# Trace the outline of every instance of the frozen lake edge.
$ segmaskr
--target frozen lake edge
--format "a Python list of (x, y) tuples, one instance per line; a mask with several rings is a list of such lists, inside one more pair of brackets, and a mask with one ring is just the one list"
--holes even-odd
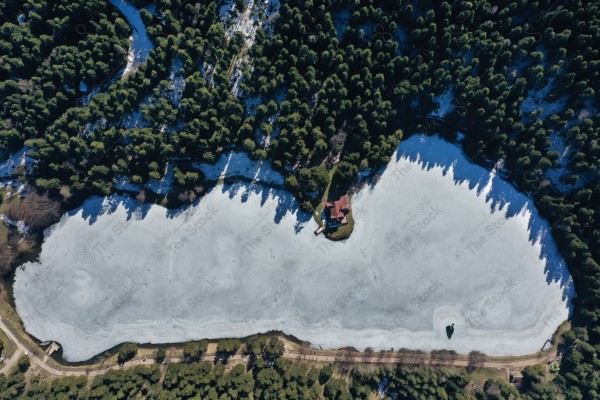
[[(439, 138), (415, 135), (402, 143), (397, 154), (374, 187), (365, 188), (354, 197), (353, 206), (358, 211), (354, 234), (347, 241), (334, 243), (313, 235), (311, 216), (302, 213), (289, 193), (256, 185), (235, 184), (215, 188), (192, 207), (171, 211), (155, 205), (141, 206), (128, 197), (91, 198), (49, 230), (38, 263), (29, 263), (15, 273), (14, 299), (27, 331), (41, 340), (55, 340), (63, 346), (65, 360), (82, 361), (125, 341), (160, 343), (246, 335), (277, 329), (324, 347), (447, 349), (465, 353), (475, 349), (490, 355), (519, 355), (537, 352), (569, 313), (569, 299), (574, 295), (568, 271), (549, 234), (548, 227), (527, 198), (508, 183), (480, 167), (468, 163), (458, 148)], [(448, 341), (444, 327), (454, 322), (456, 334)]]

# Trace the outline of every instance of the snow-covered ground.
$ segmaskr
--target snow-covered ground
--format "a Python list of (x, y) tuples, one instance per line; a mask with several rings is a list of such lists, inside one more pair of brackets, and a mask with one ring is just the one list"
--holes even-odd
[[(439, 138), (414, 135), (404, 142), (376, 185), (366, 187), (352, 198), (356, 225), (350, 239), (334, 243), (312, 233), (316, 226), (310, 216), (298, 210), (296, 201), (286, 191), (242, 183), (216, 187), (191, 207), (171, 211), (156, 205), (142, 205), (127, 197), (91, 198), (47, 231), (39, 261), (17, 269), (14, 286), (15, 304), (28, 332), (41, 340), (54, 340), (62, 344), (66, 360), (81, 361), (124, 341), (166, 343), (195, 339), (240, 336), (277, 329), (326, 348), (353, 347), (432, 349), (450, 349), (463, 354), (475, 349), (491, 355), (513, 355), (537, 352), (568, 314), (572, 293), (570, 276), (549, 234), (547, 225), (526, 197), (496, 175), (468, 162), (458, 148)], [(455, 333), (450, 340), (446, 337), (445, 326), (455, 323)]]
[(172, 103), (178, 107), (180, 106), (185, 85), (185, 80), (181, 72), (183, 66), (183, 62), (177, 57), (172, 61), (171, 71), (169, 77), (169, 81), (171, 82), (169, 96)]
[(272, 22), (274, 18), (278, 15), (280, 7), (280, 0), (264, 0), (263, 4), (265, 8), (265, 20), (263, 24), (269, 31), (272, 34), (271, 30), (272, 26)]
[(227, 177), (242, 177), (263, 183), (270, 184), (283, 185), (284, 179), (281, 174), (271, 169), (269, 161), (265, 162), (251, 160), (246, 153), (240, 152), (231, 152), (223, 154), (215, 164), (201, 163), (195, 163), (194, 167), (198, 168), (205, 176), (207, 180), (216, 180)]
[(127, 129), (147, 127), (151, 125), (150, 122), (144, 120), (142, 109), (143, 106), (149, 106), (152, 102), (153, 95), (148, 95), (140, 102), (138, 108), (134, 111), (128, 114), (123, 118), (122, 123), (123, 127)]
[(24, 221), (16, 221), (11, 219), (7, 216), (4, 214), (0, 214), (0, 221), (4, 222), (7, 226), (11, 226), (16, 227), (19, 233), (23, 235), (28, 235), (31, 231), (31, 230), (26, 224)]
[[(239, 86), (243, 79), (242, 67), (248, 60), (247, 52), (253, 46), (258, 28), (262, 25), (267, 32), (271, 31), (272, 22), (279, 10), (280, 5), (278, 0), (248, 0), (245, 9), (241, 14), (236, 10), (232, 1), (226, 1), (224, 5), (220, 8), (219, 14), (223, 23), (226, 28), (226, 37), (229, 38), (238, 32), (242, 33), (244, 40), (244, 47), (239, 54), (231, 72), (232, 88), (232, 94), (236, 96), (240, 95)], [(264, 15), (261, 17), (261, 10), (264, 10)], [(229, 18), (235, 15), (238, 15), (231, 20)], [(206, 77), (206, 72), (202, 74)]]
[[(245, 39), (245, 45), (249, 48), (253, 46), (258, 25), (258, 17), (256, 13), (257, 8), (260, 6), (260, 0), (256, 5), (254, 0), (249, 0), (246, 5), (246, 8), (243, 13), (234, 19), (233, 23), (229, 26), (226, 25), (226, 36), (229, 37), (233, 36), (236, 32), (241, 32)], [(232, 3), (229, 7), (233, 7)]]
[(552, 78), (545, 87), (540, 90), (535, 91), (533, 90), (529, 91), (528, 96), (521, 104), (521, 112), (525, 115), (535, 112), (541, 109), (541, 112), (539, 118), (543, 120), (550, 115), (563, 111), (567, 100), (567, 96), (564, 96), (554, 102), (549, 102), (544, 99), (547, 99), (554, 81)]
[(137, 110), (125, 116), (122, 120), (123, 127), (127, 129), (137, 128), (141, 128), (150, 126), (150, 122), (144, 121), (141, 106)]
[[(237, 32), (241, 32), (244, 36), (247, 48), (252, 47), (258, 27), (262, 24), (264, 28), (268, 30), (273, 20), (279, 12), (280, 4), (279, 0), (247, 0), (244, 12), (240, 14), (235, 8), (233, 1), (226, 1), (219, 11), (220, 17), (222, 22), (226, 28), (226, 36), (231, 37)], [(259, 19), (259, 10), (264, 10), (264, 17)], [(228, 18), (235, 16), (231, 21)]]
[(7, 181), (0, 181), (0, 187), (4, 189), (4, 198), (7, 199), (16, 195), (19, 195), (20, 197), (24, 197), (28, 194), (30, 190), (29, 186), (23, 183), (18, 181), (9, 180)]
[(143, 185), (139, 184), (131, 183), (129, 179), (125, 177), (117, 177), (114, 181), (114, 185), (116, 189), (121, 190), (134, 192), (138, 192), (142, 190), (143, 189)]
[[(205, 176), (207, 180), (218, 180), (224, 178), (229, 178), (236, 177), (249, 179), (257, 183), (261, 183), (269, 185), (284, 185), (284, 179), (282, 175), (271, 169), (269, 162), (251, 160), (246, 153), (238, 152), (230, 152), (222, 155), (215, 164), (203, 163), (194, 163), (193, 166), (202, 172)], [(162, 180), (151, 180), (144, 185), (131, 183), (127, 178), (121, 177), (115, 179), (114, 184), (117, 189), (128, 191), (137, 192), (145, 188), (150, 190), (158, 194), (165, 194), (169, 192), (173, 183), (173, 169), (171, 165), (168, 165)]]
[(554, 187), (563, 193), (567, 192), (574, 187), (571, 185), (565, 185), (560, 179), (568, 174), (567, 166), (568, 162), (568, 158), (570, 151), (570, 146), (565, 143), (563, 137), (556, 132), (550, 134), (549, 139), (552, 143), (548, 150), (559, 152), (558, 165), (556, 168), (552, 168), (547, 171), (546, 175)]
[(224, 1), (224, 3), (219, 9), (219, 15), (222, 23), (226, 26), (227, 26), (228, 19), (232, 17), (235, 11), (232, 0), (226, 0), (228, 1)]
[(256, 115), (257, 109), (262, 103), (262, 98), (259, 94), (259, 96), (255, 96), (249, 97), (245, 100), (245, 105), (246, 111), (249, 115), (253, 116)]
[(132, 183), (126, 177), (119, 177), (115, 179), (114, 184), (115, 188), (119, 190), (138, 192), (144, 189), (150, 190), (157, 194), (161, 194), (163, 195), (168, 194), (171, 189), (173, 182), (173, 166), (168, 164), (166, 165), (162, 180), (150, 179), (145, 185)]
[(149, 180), (145, 187), (158, 194), (166, 194), (170, 191), (173, 181), (173, 166), (167, 163), (162, 179), (158, 180), (152, 179)]
[(564, 194), (576, 189), (580, 189), (590, 182), (591, 174), (586, 174), (573, 183), (568, 184), (562, 181), (570, 174), (568, 166), (571, 160), (572, 152), (571, 145), (568, 144), (568, 140), (573, 134), (569, 133), (569, 129), (578, 124), (584, 119), (588, 118), (595, 111), (590, 101), (588, 100), (578, 114), (576, 119), (570, 121), (564, 126), (563, 133), (554, 132), (550, 134), (549, 139), (551, 143), (547, 150), (556, 151), (559, 155), (557, 160), (558, 164), (555, 168), (549, 169), (545, 174), (554, 188)]
[(132, 35), (130, 38), (130, 45), (127, 63), (123, 72), (122, 76), (125, 76), (141, 63), (145, 62), (150, 52), (154, 47), (154, 46), (147, 33), (146, 28), (142, 21), (139, 10), (125, 0), (110, 0), (111, 4), (118, 8), (125, 17), (127, 21), (131, 26), (132, 30)]
[(448, 88), (442, 95), (434, 96), (434, 102), (438, 103), (439, 107), (434, 111), (430, 113), (430, 115), (441, 118), (444, 118), (446, 114), (450, 112), (454, 109), (454, 105), (455, 101), (453, 93), (452, 88)]
[(344, 9), (344, 10), (332, 13), (333, 20), (336, 28), (338, 41), (343, 39), (344, 32), (347, 27), (349, 23), (350, 17), (350, 13), (348, 9)]
[(231, 78), (233, 83), (232, 88), (232, 94), (237, 96), (239, 92), (239, 86), (243, 78), (242, 69), (242, 65), (247, 61), (247, 51), (253, 46), (259, 24), (258, 16), (256, 12), (258, 7), (260, 6), (260, 0), (259, 0), (256, 6), (254, 0), (249, 0), (244, 11), (226, 31), (226, 36), (229, 37), (240, 31), (243, 35), (245, 40), (245, 45), (237, 59), (231, 74)]
[(399, 54), (403, 51), (407, 49), (409, 43), (408, 34), (407, 30), (403, 27), (402, 26), (398, 26), (395, 33), (395, 37), (396, 39), (399, 43)]
[(35, 160), (28, 156), (29, 149), (27, 147), (23, 147), (22, 149), (15, 153), (10, 155), (6, 160), (0, 163), (0, 179), (4, 179), (12, 177), (13, 170), (18, 167), (25, 167), (27, 171), (31, 171), (31, 167)]
[(210, 87), (214, 88), (215, 86), (214, 76), (215, 70), (215, 66), (204, 61), (203, 64), (200, 69), (200, 72), (203, 78), (205, 78), (209, 84)]

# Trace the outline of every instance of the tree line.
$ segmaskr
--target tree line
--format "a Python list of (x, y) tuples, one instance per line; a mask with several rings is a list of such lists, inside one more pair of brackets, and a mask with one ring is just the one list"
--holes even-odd
[[(35, 375), (27, 376), (30, 365), (27, 356), (23, 356), (14, 371), (7, 376), (0, 374), (0, 399), (73, 399), (154, 399), (158, 400), (211, 399), (217, 400), (234, 399), (371, 399), (375, 394), (386, 398), (415, 399), (429, 398), (444, 399), (502, 400), (555, 398), (556, 390), (546, 382), (546, 371), (541, 367), (528, 367), (523, 372), (523, 381), (520, 391), (503, 381), (488, 378), (484, 384), (471, 387), (469, 373), (466, 369), (456, 368), (402, 366), (366, 368), (343, 363), (314, 366), (299, 361), (283, 359), (284, 345), (277, 337), (256, 336), (249, 339), (244, 345), (243, 352), (250, 356), (248, 363), (226, 364), (222, 360), (200, 361), (200, 357), (206, 350), (206, 341), (186, 343), (183, 351), (185, 363), (168, 363), (163, 372), (159, 364), (164, 362), (158, 355), (164, 348), (157, 350), (157, 364), (130, 368), (113, 370), (94, 378), (89, 385), (86, 376), (76, 377), (61, 377), (48, 382)], [(124, 344), (119, 351), (119, 361), (125, 364), (135, 355), (137, 348), (134, 344)], [(236, 352), (242, 343), (236, 339), (219, 341), (217, 352)]]

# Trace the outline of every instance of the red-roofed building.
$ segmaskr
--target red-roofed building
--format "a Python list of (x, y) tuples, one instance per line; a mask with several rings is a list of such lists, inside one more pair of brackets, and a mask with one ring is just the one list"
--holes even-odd
[(343, 195), (339, 200), (332, 202), (324, 202), (327, 218), (335, 223), (344, 224), (348, 223), (347, 222), (347, 215), (351, 208), (350, 199), (347, 195)]

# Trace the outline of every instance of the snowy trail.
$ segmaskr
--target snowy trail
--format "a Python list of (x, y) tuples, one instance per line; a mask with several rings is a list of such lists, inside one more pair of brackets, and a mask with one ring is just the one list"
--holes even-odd
[(145, 62), (150, 52), (154, 47), (154, 46), (147, 33), (146, 28), (141, 19), (140, 11), (128, 2), (124, 0), (110, 0), (111, 4), (118, 8), (125, 17), (127, 21), (131, 26), (132, 30), (132, 34), (130, 38), (130, 45), (127, 63), (121, 76), (125, 76), (141, 63)]
[[(267, 0), (263, 2), (253, 0), (249, 0), (243, 13), (226, 29), (226, 36), (229, 38), (237, 32), (241, 32), (244, 37), (244, 45), (234, 62), (231, 65), (229, 73), (233, 82), (232, 89), (232, 95), (239, 96), (239, 86), (243, 78), (241, 68), (244, 63), (248, 61), (248, 51), (254, 44), (258, 27), (262, 24), (264, 19), (264, 28), (270, 31), (272, 21), (279, 9), (279, 0)], [(226, 17), (233, 4), (226, 4), (220, 11), (222, 22), (226, 25)], [(259, 18), (256, 13), (263, 6), (265, 10), (264, 18)]]

